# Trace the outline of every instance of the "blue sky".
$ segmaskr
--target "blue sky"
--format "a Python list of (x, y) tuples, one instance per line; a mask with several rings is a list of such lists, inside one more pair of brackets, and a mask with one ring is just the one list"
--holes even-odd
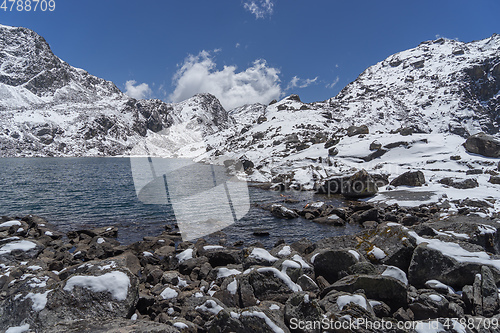
[(166, 101), (178, 101), (198, 92), (212, 92), (219, 98), (227, 109), (250, 102), (266, 102), (295, 92), (306, 102), (325, 100), (336, 95), (345, 85), (354, 80), (363, 70), (394, 53), (417, 46), (420, 42), (441, 36), (466, 42), (489, 37), (494, 33), (500, 33), (500, 1), (492, 0), (464, 1), (460, 0), (406, 1), (274, 0), (198, 0), (169, 1), (94, 0), (56, 0), (56, 9), (52, 12), (0, 12), (0, 24), (26, 27), (34, 30), (47, 40), (55, 54), (70, 64), (84, 69), (92, 74), (114, 82), (121, 90), (135, 97), (159, 98)]

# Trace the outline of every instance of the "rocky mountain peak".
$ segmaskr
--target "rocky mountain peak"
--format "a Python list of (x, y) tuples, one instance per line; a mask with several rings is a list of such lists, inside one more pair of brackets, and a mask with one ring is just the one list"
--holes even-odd
[(0, 82), (8, 85), (17, 86), (26, 83), (38, 74), (43, 71), (49, 70), (62, 67), (62, 61), (54, 55), (45, 39), (31, 30), (20, 27), (11, 27), (0, 25), (0, 57), (2, 60), (2, 65), (0, 69)]
[(186, 101), (179, 103), (168, 103), (158, 100), (135, 100), (122, 93), (113, 83), (89, 74), (84, 70), (73, 67), (54, 55), (45, 39), (30, 29), (4, 26), (0, 26), (0, 109), (3, 113), (0, 122), (0, 156), (39, 156), (126, 155), (136, 146), (149, 138), (161, 141), (163, 133), (174, 125), (181, 123), (189, 124), (189, 129), (197, 128), (205, 135), (227, 128), (232, 120), (215, 96), (208, 94), (199, 94)]
[(450, 132), (465, 136), (481, 131), (494, 134), (498, 132), (500, 76), (500, 36), (495, 34), (489, 38), (468, 43), (442, 38), (432, 41), (423, 42), (415, 48), (395, 54), (367, 69), (353, 82), (348, 85), (336, 96), (329, 100), (329, 104), (341, 115), (353, 123), (358, 119), (364, 118), (372, 126), (381, 130), (402, 127), (417, 124), (423, 132)]

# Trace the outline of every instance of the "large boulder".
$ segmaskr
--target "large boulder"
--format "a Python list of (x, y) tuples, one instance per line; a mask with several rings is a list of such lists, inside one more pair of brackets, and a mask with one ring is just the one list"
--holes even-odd
[(483, 133), (479, 133), (469, 137), (464, 144), (466, 150), (471, 153), (482, 155), (488, 157), (500, 157), (500, 140), (493, 136)]
[(390, 185), (395, 186), (421, 186), (425, 183), (425, 179), (424, 174), (420, 171), (409, 171), (400, 175), (394, 179), (390, 182)]
[(0, 263), (8, 264), (17, 263), (23, 261), (27, 261), (36, 257), (45, 247), (37, 241), (33, 240), (25, 240), (15, 236), (4, 239), (0, 241)]
[(337, 194), (341, 194), (342, 192), (342, 184), (350, 178), (348, 176), (344, 176), (342, 177), (332, 177), (328, 179), (324, 180), (325, 181), (321, 184), (317, 184), (316, 188), (315, 189), (317, 194), (326, 194), (330, 195)]
[(251, 286), (251, 289), (255, 298), (261, 301), (264, 300), (274, 301), (282, 303), (285, 303), (291, 293), (301, 291), (301, 287), (294, 283), (288, 275), (273, 267), (263, 267), (252, 270), (249, 274), (239, 277), (238, 280), (240, 287), (239, 295), (242, 295), (244, 290), (244, 285), (247, 284)]
[(407, 305), (407, 286), (402, 282), (394, 277), (381, 275), (370, 275), (360, 274), (347, 276), (335, 282), (330, 287), (336, 290), (353, 293), (361, 289), (365, 291), (366, 297), (376, 300), (380, 300), (385, 302), (392, 308), (398, 308)]
[(347, 135), (350, 137), (361, 134), (368, 134), (369, 132), (369, 130), (367, 126), (366, 125), (362, 125), (360, 126), (350, 126), (347, 130)]
[[(26, 274), (24, 279), (13, 280), (10, 285), (8, 295), (0, 301), (0, 330), (28, 323), (31, 329), (36, 329), (42, 331), (51, 331), (47, 329), (58, 324), (70, 323), (81, 320), (92, 322), (98, 321), (104, 322), (119, 318), (129, 318), (133, 314), (138, 297), (138, 279), (124, 265), (123, 260), (109, 260), (105, 261), (91, 261), (81, 265), (72, 267), (67, 269), (57, 277), (52, 272), (42, 271), (35, 274)], [(58, 281), (60, 277), (62, 281)]]
[(323, 250), (314, 255), (313, 260), (314, 269), (316, 277), (322, 276), (330, 283), (337, 281), (341, 276), (338, 275), (342, 273), (344, 277), (347, 273), (349, 268), (359, 262), (360, 256), (355, 250)]
[(459, 189), (469, 189), (474, 188), (479, 186), (477, 180), (473, 178), (463, 179), (462, 180), (456, 179), (452, 177), (446, 177), (440, 180), (439, 179), (439, 183)]
[(342, 183), (342, 195), (348, 198), (360, 198), (367, 197), (375, 195), (378, 191), (378, 187), (376, 182), (372, 176), (364, 169), (359, 171), (350, 177)]
[(489, 255), (476, 245), (467, 243), (457, 243), (443, 242), (436, 239), (431, 239), (426, 242), (424, 241), (415, 248), (408, 271), (408, 277), (411, 284), (417, 287), (423, 287), (428, 280), (437, 280), (454, 288), (460, 290), (464, 286), (473, 284), (476, 274), (481, 273), (481, 266), (488, 265), (492, 271), (496, 283), (500, 280), (500, 272), (496, 267), (500, 261), (497, 259), (489, 259)]

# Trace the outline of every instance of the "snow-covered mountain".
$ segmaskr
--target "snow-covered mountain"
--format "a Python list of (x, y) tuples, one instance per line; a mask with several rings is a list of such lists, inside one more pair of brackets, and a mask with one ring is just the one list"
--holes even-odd
[(339, 138), (346, 137), (348, 127), (366, 125), (370, 133), (429, 133), (455, 134), (464, 138), (481, 131), (497, 136), (500, 117), (500, 35), (495, 35), (484, 40), (467, 43), (441, 38), (434, 41), (423, 42), (415, 48), (395, 54), (364, 71), (356, 80), (345, 87), (338, 95), (323, 102), (302, 103), (297, 95), (293, 95), (266, 107), (259, 104), (246, 106), (229, 112), (236, 120), (237, 125), (231, 134), (219, 133), (217, 137), (209, 137), (210, 145), (223, 152), (242, 154), (256, 163), (275, 164), (274, 159), (286, 164), (289, 159), (328, 157), (328, 151)]
[[(247, 180), (281, 182), (292, 186), (310, 189), (317, 183), (333, 175), (346, 175), (361, 169), (374, 173), (387, 175), (390, 180), (408, 170), (421, 170), (427, 179), (427, 186), (413, 191), (423, 193), (408, 197), (419, 201), (423, 197), (437, 202), (439, 194), (445, 193), (451, 198), (498, 198), (498, 186), (490, 182), (490, 176), (497, 172), (498, 159), (468, 153), (462, 145), (468, 136), (482, 131), (499, 137), (498, 123), (500, 112), (500, 35), (494, 35), (488, 39), (466, 43), (444, 39), (425, 42), (413, 49), (396, 54), (366, 70), (336, 96), (322, 102), (302, 103), (298, 95), (292, 95), (266, 106), (260, 104), (248, 105), (229, 111), (236, 124), (223, 131), (204, 137), (205, 145), (189, 145), (178, 151), (179, 156), (196, 156), (199, 161), (218, 161), (229, 158), (248, 161)], [(449, 188), (439, 181), (449, 176), (459, 181), (474, 178), (479, 185), (478, 189), (458, 190)], [(391, 191), (377, 197), (391, 203)]]
[[(221, 163), (227, 158), (247, 161), (246, 171), (250, 180), (284, 182), (312, 188), (314, 182), (335, 174), (346, 174), (362, 168), (376, 172), (396, 175), (407, 169), (423, 170), (427, 178), (440, 177), (439, 170), (452, 170), (464, 174), (470, 168), (484, 169), (486, 165), (493, 165), (494, 161), (466, 154), (462, 144), (467, 136), (482, 131), (498, 136), (498, 124), (500, 109), (500, 36), (496, 34), (484, 40), (465, 43), (446, 39), (424, 42), (414, 48), (391, 56), (366, 70), (336, 96), (321, 102), (303, 103), (296, 94), (266, 105), (259, 104), (247, 105), (226, 112), (214, 95), (200, 94), (180, 103), (167, 103), (157, 100), (137, 100), (127, 97), (112, 83), (91, 75), (66, 63), (54, 55), (44, 39), (29, 29), (0, 26), (0, 156), (66, 156), (151, 155), (170, 157), (189, 157), (197, 160)], [(450, 160), (450, 156), (459, 156), (461, 160)]]
[(432, 41), (423, 42), (415, 48), (395, 54), (367, 69), (353, 82), (347, 86), (336, 96), (328, 101), (335, 115), (354, 124), (362, 121), (372, 128), (384, 131), (400, 127), (415, 126), (421, 131), (426, 132), (434, 131), (455, 133), (464, 136), (480, 131), (491, 133), (498, 133), (500, 114), (500, 35), (495, 34), (487, 39), (466, 43), (442, 38)]
[(177, 124), (195, 121), (201, 132), (205, 135), (228, 126), (228, 115), (215, 97), (205, 94), (196, 96), (189, 100), (179, 104), (170, 104), (157, 100), (144, 100), (138, 101), (123, 94), (113, 83), (91, 75), (85, 71), (71, 66), (54, 55), (45, 39), (27, 28), (17, 28), (0, 25), (0, 156), (92, 156), (127, 155), (147, 137), (153, 137), (158, 133)]

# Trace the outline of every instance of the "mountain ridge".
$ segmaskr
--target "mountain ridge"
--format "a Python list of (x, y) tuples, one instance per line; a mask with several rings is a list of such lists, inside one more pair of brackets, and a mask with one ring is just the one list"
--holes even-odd
[[(73, 67), (54, 55), (45, 39), (29, 29), (4, 26), (0, 25), (0, 111), (3, 115), (0, 119), (0, 156), (104, 156), (127, 155), (149, 135), (151, 136), (176, 124), (190, 121), (193, 117), (200, 120), (199, 125), (203, 127), (202, 132), (206, 134), (227, 126), (228, 116), (218, 100), (208, 94), (196, 96), (179, 104), (166, 103), (159, 100), (136, 100), (127, 96), (117, 88), (114, 83), (94, 76), (82, 69)], [(195, 99), (197, 104), (205, 105), (199, 115), (189, 113), (190, 108), (183, 109), (183, 105), (189, 105)]]
[[(125, 95), (111, 82), (93, 76), (82, 69), (74, 68), (54, 55), (45, 39), (29, 29), (0, 26), (0, 111), (4, 114), (0, 121), (4, 130), (0, 135), (0, 156), (69, 156), (152, 155), (207, 158), (211, 159), (226, 154), (248, 158), (260, 149), (259, 155), (287, 156), (346, 135), (349, 126), (367, 125), (371, 132), (397, 132), (406, 128), (415, 133), (452, 133), (464, 137), (482, 131), (497, 136), (500, 107), (500, 36), (495, 34), (486, 39), (465, 43), (442, 38), (421, 43), (417, 47), (394, 54), (368, 68), (336, 95), (322, 102), (302, 103), (297, 95), (291, 95), (271, 105), (252, 104), (226, 111), (214, 95), (200, 94), (180, 103), (168, 103), (158, 100), (136, 100)], [(260, 141), (272, 138), (273, 143), (266, 148)]]

